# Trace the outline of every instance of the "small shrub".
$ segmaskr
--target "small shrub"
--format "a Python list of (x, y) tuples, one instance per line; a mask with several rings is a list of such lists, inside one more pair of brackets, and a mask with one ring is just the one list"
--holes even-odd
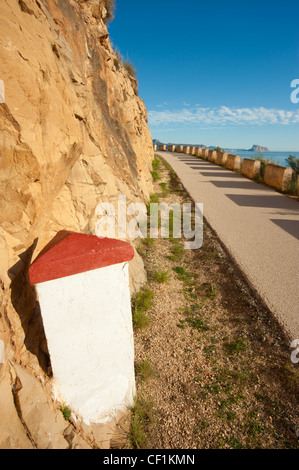
[(155, 241), (155, 239), (153, 238), (147, 237), (143, 239), (142, 240), (143, 245), (149, 248), (152, 247)]
[(175, 267), (174, 266), (173, 271), (180, 275), (185, 275), (185, 268), (181, 267)]
[(289, 167), (293, 169), (298, 176), (299, 174), (299, 159), (292, 155), (288, 155), (290, 156), (286, 159), (286, 163), (290, 166)]
[(133, 314), (133, 324), (135, 328), (142, 328), (146, 327), (150, 323), (150, 319), (148, 317), (145, 312), (152, 306), (153, 293), (147, 286), (140, 291), (136, 294), (132, 302)]
[(69, 421), (70, 420), (71, 416), (72, 413), (70, 408), (64, 405), (63, 406), (60, 411), (61, 411), (63, 416), (66, 421)]
[(117, 50), (114, 50), (116, 58), (115, 56), (114, 60), (114, 64), (117, 69), (119, 69), (122, 64), (123, 59), (120, 52), (116, 49)]
[(188, 275), (184, 267), (178, 266), (172, 268), (174, 272), (176, 272), (178, 275), (180, 280), (187, 280), (189, 276)]
[(199, 286), (198, 291), (199, 291), (201, 295), (208, 297), (206, 298), (214, 299), (216, 298), (218, 293), (216, 285), (212, 283), (204, 283)]
[(145, 359), (144, 361), (139, 363), (135, 363), (135, 367), (136, 377), (142, 381), (144, 381), (155, 376), (157, 374), (155, 369), (153, 368), (149, 359)]
[(162, 283), (167, 282), (168, 278), (168, 273), (165, 271), (156, 271), (153, 275), (153, 279), (157, 282)]
[(153, 203), (158, 203), (159, 201), (159, 196), (156, 194), (151, 194), (150, 197), (150, 204)]
[(154, 416), (153, 407), (152, 403), (146, 401), (140, 397), (135, 398), (135, 403), (131, 410), (132, 412), (131, 427), (129, 435), (129, 440), (131, 444), (134, 449), (140, 449), (145, 448), (147, 436), (147, 431), (150, 426), (154, 420)]
[(226, 352), (230, 355), (236, 355), (246, 350), (247, 348), (246, 342), (240, 339), (237, 339), (231, 342), (228, 342), (224, 344)]
[(288, 190), (289, 193), (295, 195), (297, 194), (297, 178), (299, 174), (299, 159), (296, 159), (296, 157), (292, 155), (288, 155), (290, 156), (285, 160), (288, 165), (293, 171), (292, 179), (291, 179)]
[(151, 171), (152, 176), (154, 181), (159, 180), (160, 178), (160, 176), (158, 172), (156, 171)]
[(169, 257), (170, 260), (175, 261), (179, 260), (184, 254), (184, 246), (180, 244), (179, 243), (176, 239), (170, 238), (170, 240), (173, 244), (171, 251), (172, 254)]
[(155, 155), (153, 162), (152, 161), (152, 166), (153, 170), (157, 170), (159, 167), (159, 161)]
[(256, 160), (260, 161), (261, 165), (260, 170), (260, 175), (259, 180), (262, 181), (264, 180), (266, 165), (271, 164), (281, 165), (277, 162), (269, 159), (264, 158), (262, 154), (260, 154), (255, 157), (252, 158), (255, 160)]
[(106, 24), (114, 19), (116, 6), (115, 0), (105, 0), (105, 7), (107, 11), (107, 14), (104, 20), (104, 21)]
[(132, 63), (128, 60), (127, 60), (123, 62), (123, 65), (125, 69), (126, 69), (130, 76), (136, 79), (137, 75), (136, 69), (135, 68)]

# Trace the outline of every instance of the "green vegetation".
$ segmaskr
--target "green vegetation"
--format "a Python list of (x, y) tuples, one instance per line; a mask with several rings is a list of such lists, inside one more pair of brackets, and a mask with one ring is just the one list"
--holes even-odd
[(209, 330), (209, 328), (206, 324), (200, 312), (200, 307), (198, 304), (194, 304), (189, 307), (187, 307), (183, 310), (183, 314), (187, 317), (183, 320), (180, 320), (178, 325), (176, 325), (180, 328), (184, 328), (186, 324), (200, 332)]
[(263, 182), (265, 173), (266, 165), (271, 164), (282, 166), (281, 165), (280, 163), (270, 159), (265, 158), (262, 154), (260, 154), (258, 155), (252, 158), (252, 159), (260, 161), (261, 165), (260, 170), (260, 177), (258, 178), (258, 182)]
[(217, 293), (218, 294), (216, 285), (213, 283), (204, 283), (200, 285), (198, 289), (199, 293), (204, 297), (206, 297), (210, 299), (214, 299), (217, 297)]
[(171, 243), (172, 241), (171, 254), (170, 256), (169, 254), (169, 259), (173, 261), (177, 261), (181, 259), (183, 257), (184, 253), (184, 247), (177, 239), (171, 238), (170, 239)]
[[(185, 249), (182, 239), (155, 240), (154, 249), (149, 250), (153, 243), (153, 239), (142, 240), (140, 244), (146, 255), (144, 261), (149, 277), (149, 286), (157, 297), (153, 314), (155, 319), (149, 332), (144, 331), (136, 336), (141, 348), (138, 348), (138, 361), (135, 365), (138, 393), (138, 399), (132, 410), (132, 427), (129, 439), (133, 448), (149, 448), (158, 442), (163, 446), (163, 435), (170, 430), (163, 418), (154, 420), (152, 405), (146, 400), (154, 400), (164, 392), (164, 379), (167, 373), (152, 342), (153, 334), (158, 337), (162, 345), (166, 338), (170, 345), (165, 346), (174, 362), (169, 368), (174, 374), (175, 360), (179, 366), (183, 364), (186, 375), (182, 384), (173, 382), (171, 393), (163, 396), (168, 407), (179, 398), (185, 411), (192, 404), (192, 413), (189, 418), (193, 443), (201, 448), (265, 448), (269, 446), (280, 448), (298, 448), (298, 441), (295, 433), (296, 409), (292, 404), (298, 385), (299, 373), (289, 359), (289, 350), (286, 358), (279, 347), (272, 343), (276, 329), (271, 329), (271, 341), (267, 339), (270, 323), (262, 306), (257, 310), (251, 307), (251, 301), (235, 281), (239, 277), (229, 269), (231, 265), (219, 247), (216, 237), (206, 224), (205, 231), (206, 242), (201, 249), (192, 253)], [(169, 197), (167, 201), (185, 201), (189, 198), (176, 176), (170, 169), (166, 180), (162, 157), (153, 166), (153, 171), (159, 171), (162, 183), (154, 183), (156, 193), (149, 200), (157, 204), (165, 191)], [(136, 303), (135, 312), (143, 314), (152, 303), (151, 295), (141, 296)], [(171, 428), (177, 439), (183, 436), (185, 429), (184, 423), (176, 422), (177, 429)], [(167, 288), (167, 308), (163, 309), (165, 290), (155, 283), (168, 281)], [(159, 368), (159, 380), (155, 378), (157, 373), (151, 362)], [(170, 227), (175, 215), (170, 211)], [(176, 291), (173, 303), (169, 293)], [(167, 442), (173, 444), (174, 440), (167, 438)], [(169, 327), (163, 331), (164, 323)], [(202, 417), (203, 405), (206, 411)], [(266, 340), (260, 341), (263, 334)], [(146, 383), (151, 378), (153, 383)]]
[(260, 178), (259, 178), (261, 182), (264, 180), (265, 171), (266, 165), (270, 163), (275, 163), (269, 160), (270, 159), (266, 159), (261, 155), (263, 154), (260, 154), (252, 159), (256, 160), (260, 161), (261, 166), (260, 167)]
[(156, 171), (151, 171), (152, 176), (154, 181), (158, 180), (159, 178), (160, 180), (160, 176), (158, 172)]
[(148, 402), (144, 399), (139, 396), (135, 400), (135, 404), (131, 409), (132, 415), (130, 432), (128, 437), (132, 448), (137, 449), (146, 448), (146, 442), (148, 429), (151, 424), (154, 420), (154, 416), (153, 407), (152, 403)]
[(224, 345), (227, 354), (232, 355), (236, 355), (246, 350), (247, 349), (247, 345), (245, 341), (246, 340), (238, 339), (238, 338), (230, 342), (226, 342)]
[(176, 272), (178, 275), (180, 280), (187, 280), (189, 276), (188, 275), (184, 267), (178, 266), (172, 268), (174, 272)]
[(150, 320), (147, 315), (146, 312), (152, 305), (153, 293), (148, 287), (144, 287), (143, 289), (138, 292), (135, 296), (132, 301), (133, 317), (133, 323), (134, 327), (138, 329), (146, 327), (150, 322)]
[(286, 159), (286, 163), (294, 170), (297, 175), (299, 175), (299, 159), (292, 155), (288, 155), (290, 156)]
[(159, 167), (160, 166), (159, 161), (157, 158), (156, 154), (152, 163), (152, 166), (153, 170), (157, 170)]
[(69, 421), (71, 417), (71, 415), (72, 413), (70, 408), (65, 405), (64, 404), (60, 410), (61, 411), (63, 416), (66, 421)]
[(165, 271), (155, 271), (153, 274), (153, 278), (155, 282), (162, 283), (167, 282), (169, 278), (168, 273)]
[(128, 60), (124, 60), (123, 56), (121, 54), (118, 49), (114, 49), (115, 56), (113, 60), (115, 66), (117, 70), (120, 70), (121, 66), (125, 68), (125, 69), (128, 73), (133, 79), (132, 85), (135, 93), (138, 97), (138, 90), (137, 73), (136, 69), (132, 63)]
[(141, 381), (142, 382), (157, 375), (157, 371), (152, 367), (149, 357), (143, 361), (139, 363), (135, 363), (135, 371), (137, 380)]
[(158, 194), (152, 194), (150, 195), (150, 199), (149, 203), (151, 204), (152, 203), (159, 203), (159, 198)]
[(290, 156), (286, 159), (286, 162), (290, 168), (294, 171), (290, 184), (289, 191), (292, 194), (297, 194), (297, 178), (299, 174), (299, 159), (292, 155), (288, 155)]

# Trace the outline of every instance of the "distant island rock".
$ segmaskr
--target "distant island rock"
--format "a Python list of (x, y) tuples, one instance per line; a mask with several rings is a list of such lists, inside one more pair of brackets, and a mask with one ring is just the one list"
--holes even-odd
[(266, 147), (265, 147), (258, 145), (253, 145), (251, 149), (247, 150), (249, 151), (262, 152), (269, 152), (269, 149)]

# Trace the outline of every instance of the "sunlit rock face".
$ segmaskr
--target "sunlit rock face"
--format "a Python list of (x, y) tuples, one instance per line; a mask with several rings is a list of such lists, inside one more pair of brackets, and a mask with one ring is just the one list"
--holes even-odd
[[(105, 0), (8, 0), (0, 3), (0, 73), (1, 89), (0, 112), (0, 218), (1, 222), (0, 241), (0, 340), (4, 343), (5, 361), (0, 364), (0, 386), (6, 399), (6, 415), (12, 419), (0, 419), (0, 435), (4, 436), (0, 447), (20, 447), (32, 444), (20, 422), (11, 391), (12, 384), (22, 382), (13, 364), (24, 367), (35, 377), (37, 389), (41, 381), (50, 380), (50, 363), (35, 291), (30, 285), (27, 272), (31, 262), (46, 244), (58, 231), (66, 229), (84, 233), (94, 233), (97, 219), (95, 208), (101, 202), (116, 202), (119, 194), (126, 195), (128, 202), (146, 201), (152, 190), (151, 165), (153, 154), (152, 140), (147, 123), (147, 113), (143, 100), (138, 96), (136, 79), (125, 69), (110, 44), (107, 26), (108, 9)], [(135, 279), (142, 275), (142, 264), (136, 259)], [(26, 388), (22, 385), (22, 396), (26, 397)], [(12, 434), (18, 427), (20, 434)]]

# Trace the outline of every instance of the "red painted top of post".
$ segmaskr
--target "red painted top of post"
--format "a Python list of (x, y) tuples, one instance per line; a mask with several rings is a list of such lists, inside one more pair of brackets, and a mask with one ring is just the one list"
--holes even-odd
[(131, 260), (134, 256), (134, 249), (129, 243), (114, 239), (104, 238), (100, 238), (94, 235), (89, 235), (66, 231), (61, 231), (50, 241), (40, 253), (31, 265), (29, 269), (29, 276), (31, 285), (48, 281), (88, 271)]

